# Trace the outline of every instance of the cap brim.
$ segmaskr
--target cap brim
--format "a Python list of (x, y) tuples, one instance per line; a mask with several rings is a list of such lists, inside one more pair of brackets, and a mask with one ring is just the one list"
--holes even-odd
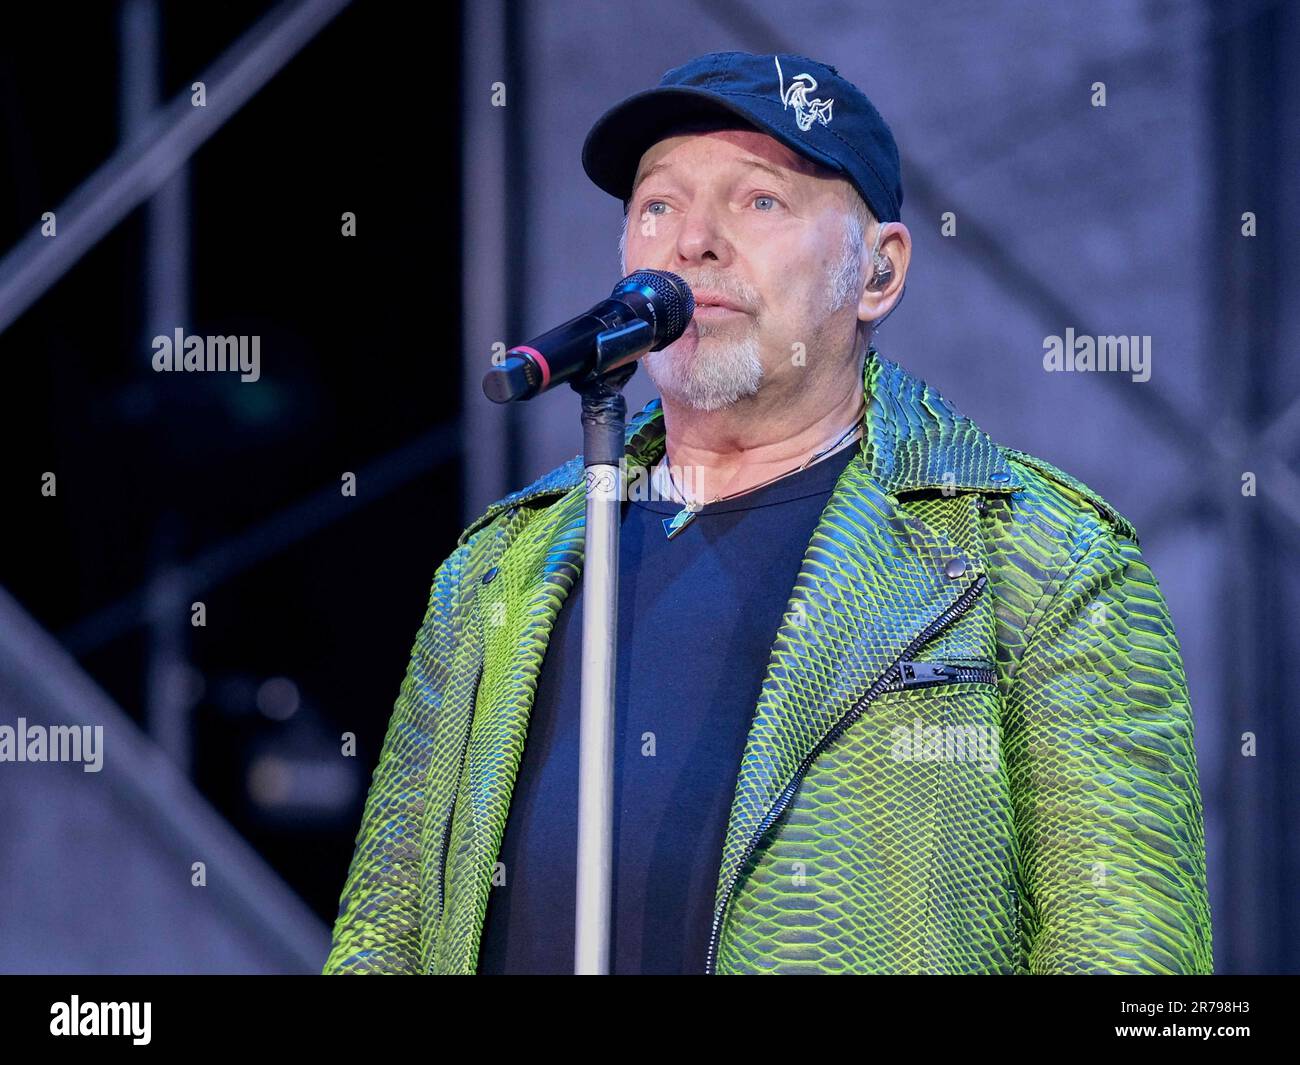
[(777, 127), (770, 125), (743, 108), (707, 90), (683, 86), (665, 86), (647, 90), (629, 97), (604, 113), (589, 131), (582, 148), (582, 166), (596, 187), (624, 201), (630, 198), (638, 166), (645, 151), (679, 123), (707, 117), (726, 116), (739, 119), (776, 139), (795, 152), (837, 173), (845, 171), (837, 161)]

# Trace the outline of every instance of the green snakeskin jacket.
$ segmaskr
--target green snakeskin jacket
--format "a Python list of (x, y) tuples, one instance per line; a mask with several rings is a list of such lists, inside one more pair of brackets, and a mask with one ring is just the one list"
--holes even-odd
[[(711, 947), (701, 973), (1210, 973), (1212, 956), (1202, 808), (1184, 668), (1167, 606), (1130, 522), (1084, 484), (1036, 457), (998, 445), (925, 382), (872, 350), (864, 362), (865, 433), (813, 531), (769, 659), (736, 782), (719, 869)], [(578, 457), (494, 503), (466, 529), (438, 571), (372, 779), (324, 973), (472, 973), (539, 670), (554, 619), (582, 566), (585, 516), (583, 465)], [(658, 398), (628, 420), (628, 466), (651, 466), (664, 452), (663, 410)]]

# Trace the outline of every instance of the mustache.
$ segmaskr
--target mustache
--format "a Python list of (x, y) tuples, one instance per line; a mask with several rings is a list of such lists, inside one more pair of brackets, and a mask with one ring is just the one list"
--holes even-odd
[(748, 288), (737, 286), (721, 275), (713, 276), (706, 275), (693, 277), (682, 274), (683, 278), (690, 287), (693, 293), (697, 291), (713, 292), (746, 308), (755, 309), (758, 303), (757, 294)]

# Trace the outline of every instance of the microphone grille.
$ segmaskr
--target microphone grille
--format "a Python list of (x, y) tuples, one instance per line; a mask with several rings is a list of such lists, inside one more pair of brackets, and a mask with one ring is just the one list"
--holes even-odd
[(640, 270), (628, 276), (618, 283), (612, 295), (617, 296), (619, 292), (629, 287), (650, 288), (655, 294), (655, 304), (662, 321), (662, 328), (653, 349), (657, 350), (677, 340), (685, 330), (695, 311), (694, 296), (687, 282), (678, 275), (667, 271), (651, 270)]

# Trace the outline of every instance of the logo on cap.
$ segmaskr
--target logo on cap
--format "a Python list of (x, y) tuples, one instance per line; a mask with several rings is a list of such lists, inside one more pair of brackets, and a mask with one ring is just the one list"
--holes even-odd
[(832, 115), (833, 99), (809, 99), (809, 94), (817, 88), (817, 80), (807, 73), (802, 72), (793, 78), (790, 86), (786, 88), (783, 83), (783, 75), (778, 57), (774, 55), (774, 59), (778, 73), (779, 93), (784, 108), (793, 106), (798, 127), (802, 131), (808, 131), (815, 119), (825, 125), (829, 125)]

